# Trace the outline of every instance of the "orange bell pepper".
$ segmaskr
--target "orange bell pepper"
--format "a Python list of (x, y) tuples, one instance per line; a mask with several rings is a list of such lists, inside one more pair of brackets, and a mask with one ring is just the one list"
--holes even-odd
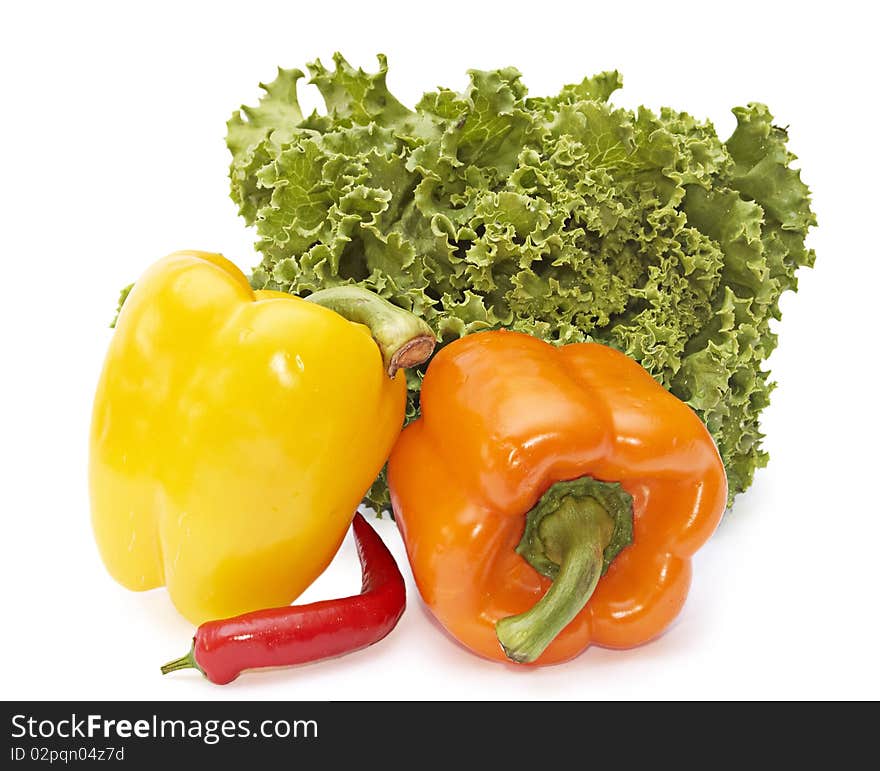
[(572, 658), (591, 644), (628, 649), (661, 635), (682, 609), (691, 581), (691, 557), (716, 529), (726, 505), (727, 485), (723, 464), (709, 432), (692, 410), (660, 386), (637, 362), (606, 346), (590, 343), (554, 347), (522, 333), (494, 331), (470, 335), (444, 347), (429, 366), (421, 391), (422, 417), (403, 431), (390, 457), (388, 475), (394, 511), (422, 599), (450, 634), (473, 651), (490, 659), (551, 664)]

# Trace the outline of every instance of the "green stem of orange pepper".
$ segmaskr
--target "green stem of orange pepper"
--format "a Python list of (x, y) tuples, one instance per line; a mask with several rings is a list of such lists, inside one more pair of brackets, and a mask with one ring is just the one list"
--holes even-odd
[(567, 497), (558, 511), (544, 519), (540, 527), (540, 537), (545, 545), (546, 552), (559, 566), (558, 575), (545, 595), (529, 611), (502, 619), (496, 625), (496, 632), (506, 655), (513, 661), (524, 663), (535, 661), (558, 634), (584, 607), (595, 589), (601, 575), (604, 549), (610, 538), (614, 523), (601, 506), (591, 499), (580, 501)]
[(632, 499), (617, 485), (584, 477), (576, 480), (560, 482), (552, 486), (527, 516), (525, 532), (517, 550), (537, 571), (552, 579), (553, 583), (541, 599), (528, 611), (499, 620), (496, 624), (496, 633), (506, 656), (517, 663), (533, 662), (585, 606), (593, 593), (601, 576), (615, 557), (632, 539)]

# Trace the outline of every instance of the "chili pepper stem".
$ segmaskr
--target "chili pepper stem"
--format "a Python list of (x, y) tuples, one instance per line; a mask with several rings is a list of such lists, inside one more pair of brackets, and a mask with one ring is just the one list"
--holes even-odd
[(187, 654), (179, 658), (169, 662), (160, 667), (163, 675), (179, 670), (189, 668), (193, 668), (198, 670), (204, 674), (203, 669), (196, 663), (194, 646), (193, 644)]
[(541, 599), (529, 611), (502, 619), (496, 623), (496, 634), (507, 657), (517, 663), (528, 663), (536, 660), (547, 647), (584, 607), (597, 586), (603, 567), (603, 554), (612, 537), (615, 521), (595, 498), (580, 498), (566, 495), (555, 512), (543, 517), (537, 528), (537, 536), (543, 546), (545, 556), (559, 566), (554, 582)]
[(413, 314), (394, 305), (378, 295), (359, 286), (347, 285), (321, 290), (310, 295), (306, 299), (336, 312), (352, 322), (363, 324), (368, 327), (381, 352), (384, 365), (389, 376), (393, 378), (400, 369), (417, 366), (429, 358), (436, 344), (436, 337), (427, 323)]

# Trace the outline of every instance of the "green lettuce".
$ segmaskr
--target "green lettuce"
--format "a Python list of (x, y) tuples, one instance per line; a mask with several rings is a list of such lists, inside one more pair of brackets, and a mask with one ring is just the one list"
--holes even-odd
[[(365, 73), (336, 55), (332, 71), (316, 61), (307, 68), (326, 104), (326, 113), (303, 115), (296, 96), (302, 70), (280, 70), (256, 107), (242, 107), (228, 123), (231, 194), (247, 224), (255, 225), (262, 261), (252, 274), (252, 285), (304, 295), (327, 286), (358, 282), (429, 321), (444, 343), (478, 330), (506, 328), (529, 332), (557, 345), (595, 339), (633, 356), (664, 386), (695, 409), (714, 436), (727, 468), (731, 498), (751, 485), (755, 469), (767, 463), (758, 420), (773, 387), (763, 363), (777, 343), (770, 321), (779, 318), (779, 294), (797, 286), (796, 268), (814, 263), (814, 253), (803, 244), (809, 227), (815, 224), (808, 191), (786, 147), (787, 135), (761, 103), (733, 109), (738, 126), (726, 143), (719, 140), (711, 123), (671, 109), (630, 111), (613, 107), (607, 100), (622, 85), (618, 72), (606, 72), (565, 87), (555, 97), (529, 97), (518, 70), (473, 71), (463, 94), (442, 88), (425, 94), (412, 111), (388, 92), (386, 59), (380, 55), (378, 73)], [(417, 414), (421, 371), (409, 373), (409, 419)], [(365, 499), (379, 510), (388, 507), (387, 490), (381, 477)]]

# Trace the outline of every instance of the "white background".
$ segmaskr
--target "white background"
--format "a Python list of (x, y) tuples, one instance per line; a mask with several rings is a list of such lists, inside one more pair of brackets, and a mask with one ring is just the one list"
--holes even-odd
[[(0, 501), (2, 698), (334, 699), (880, 698), (877, 657), (880, 532), (877, 399), (878, 239), (877, 29), (857, 9), (868, 4), (696, 3), (428, 3), (385, 4), (334, 0), (320, 3), (117, 3), (8, 3), (0, 30), (0, 256), (3, 272), (0, 306)], [(451, 642), (429, 619), (410, 581), (409, 607), (397, 630), (378, 646), (340, 659), (284, 671), (248, 674), (229, 687), (213, 687), (192, 671), (161, 678), (157, 665), (186, 651), (192, 628), (174, 612), (162, 589), (139, 595), (122, 590), (104, 571), (91, 537), (86, 483), (87, 437), (92, 395), (107, 342), (118, 290), (158, 257), (182, 247), (221, 251), (247, 269), (257, 261), (252, 238), (228, 197), (225, 123), (234, 107), (258, 99), (257, 82), (272, 80), (276, 65), (297, 66), (339, 49), (355, 64), (372, 69), (376, 51), (389, 54), (391, 90), (409, 105), (434, 86), (464, 87), (466, 69), (516, 65), (533, 94), (544, 94), (601, 69), (620, 68), (626, 81), (618, 105), (671, 105), (713, 120), (724, 138), (735, 124), (728, 108), (752, 100), (765, 101), (790, 134), (821, 223), (809, 241), (818, 253), (817, 267), (801, 273), (799, 294), (784, 297), (780, 346), (770, 362), (778, 387), (763, 422), (772, 459), (697, 558), (691, 598), (676, 625), (659, 641), (628, 653), (593, 649), (564, 666), (528, 671), (480, 660)], [(302, 600), (352, 594), (360, 584), (354, 548), (348, 540), (333, 564)], [(410, 577), (395, 525), (386, 519), (377, 526)]]

